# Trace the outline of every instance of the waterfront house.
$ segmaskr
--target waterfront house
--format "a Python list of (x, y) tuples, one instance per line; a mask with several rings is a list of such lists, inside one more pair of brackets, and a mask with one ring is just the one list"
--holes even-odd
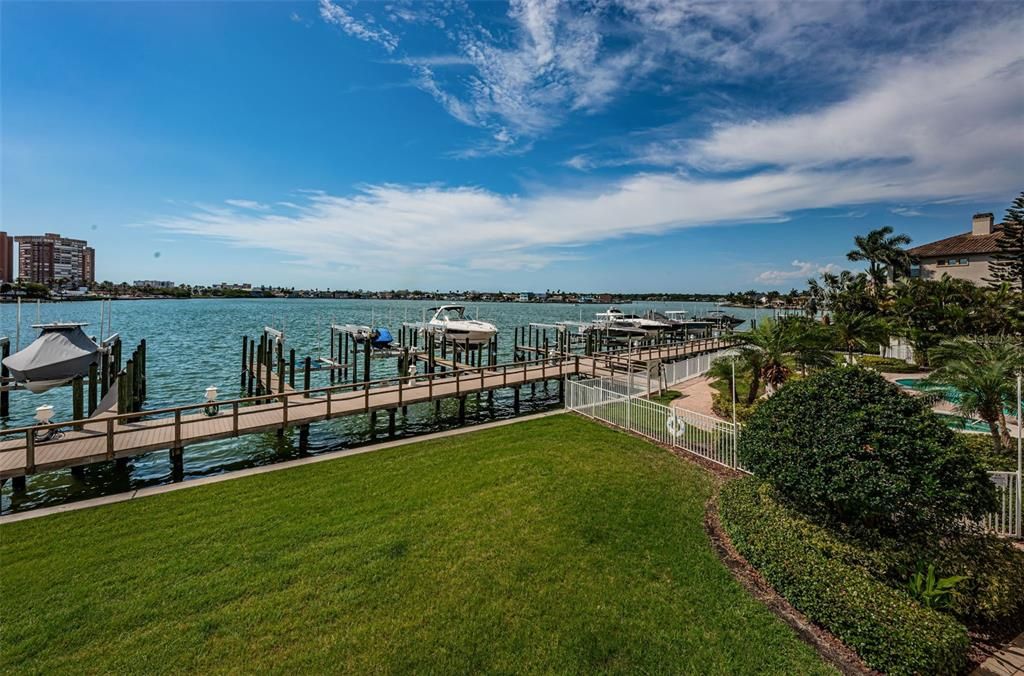
[(925, 279), (940, 279), (945, 273), (953, 278), (968, 280), (977, 285), (985, 285), (990, 275), (990, 264), (998, 250), (997, 241), (1002, 226), (994, 223), (993, 213), (981, 213), (973, 215), (971, 231), (912, 248), (907, 251), (915, 260), (911, 268), (911, 277), (919, 277)]

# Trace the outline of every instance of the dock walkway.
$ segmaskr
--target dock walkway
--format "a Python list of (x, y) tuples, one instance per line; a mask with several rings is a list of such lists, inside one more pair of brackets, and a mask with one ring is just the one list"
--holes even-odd
[[(0, 471), (0, 480), (41, 472), (130, 457), (158, 450), (180, 450), (191, 444), (299, 426), (330, 419), (396, 409), (410, 405), (531, 384), (575, 376), (612, 376), (625, 373), (639, 359), (676, 359), (728, 347), (728, 340), (706, 339), (684, 344), (645, 348), (628, 353), (584, 355), (560, 355), (529, 361), (461, 368), (438, 373), (413, 375), (366, 382), (339, 384), (299, 391), (286, 387), (284, 391), (219, 402), (215, 415), (205, 413), (206, 402), (171, 408), (124, 414), (107, 414), (86, 420), (70, 421), (0, 431)], [(45, 442), (36, 441), (35, 433), (50, 429), (59, 430), (59, 438)]]

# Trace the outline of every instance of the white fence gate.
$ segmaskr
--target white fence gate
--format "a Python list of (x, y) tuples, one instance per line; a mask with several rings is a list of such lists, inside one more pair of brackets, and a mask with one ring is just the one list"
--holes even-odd
[(605, 379), (586, 380), (568, 381), (566, 391), (566, 405), (568, 409), (635, 433), (663, 444), (682, 449), (723, 466), (741, 470), (737, 452), (737, 425), (694, 412), (671, 408), (638, 396), (627, 394), (619, 383)]
[[(597, 378), (585, 380), (567, 380), (565, 403), (567, 409), (621, 428), (665, 445), (680, 449), (729, 468), (749, 473), (741, 464), (738, 454), (739, 426), (702, 414), (662, 405), (637, 395), (627, 386), (614, 380)], [(998, 510), (984, 518), (983, 525), (998, 535), (1019, 538), (1023, 536), (1022, 525), (1021, 477), (1015, 472), (988, 472), (996, 486), (999, 503)]]

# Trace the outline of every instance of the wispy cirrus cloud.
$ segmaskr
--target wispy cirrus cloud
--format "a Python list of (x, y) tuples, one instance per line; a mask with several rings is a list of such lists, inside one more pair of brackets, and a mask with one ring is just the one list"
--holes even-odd
[(328, 23), (339, 26), (344, 32), (351, 36), (364, 41), (376, 43), (390, 53), (396, 49), (399, 42), (397, 37), (387, 29), (381, 26), (377, 26), (367, 21), (361, 21), (352, 16), (342, 5), (329, 0), (320, 0), (319, 10), (321, 18)]

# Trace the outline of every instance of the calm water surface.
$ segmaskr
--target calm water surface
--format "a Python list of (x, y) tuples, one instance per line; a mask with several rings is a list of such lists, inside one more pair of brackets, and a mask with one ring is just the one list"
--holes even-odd
[[(176, 300), (114, 301), (112, 328), (122, 336), (125, 361), (140, 339), (146, 338), (149, 352), (146, 410), (201, 402), (206, 386), (217, 385), (222, 400), (242, 395), (239, 385), (242, 335), (257, 337), (267, 325), (286, 331), (286, 347), (296, 349), (297, 358), (329, 356), (329, 324), (356, 323), (390, 327), (397, 340), (402, 321), (421, 321), (427, 309), (439, 303), (431, 301), (312, 300), (304, 299), (200, 299)], [(129, 460), (127, 468), (118, 469), (110, 462), (87, 467), (82, 478), (73, 477), (68, 469), (31, 476), (25, 494), (14, 495), (9, 481), (0, 489), (0, 509), (9, 512), (100, 496), (173, 481), (167, 452), (155, 452)], [(184, 480), (297, 458), (297, 440), (290, 433), (281, 438), (275, 432), (187, 446), (184, 458)], [(499, 362), (511, 360), (514, 327), (533, 322), (590, 319), (605, 308), (595, 305), (485, 303), (468, 305), (469, 311), (499, 327)], [(64, 321), (89, 322), (86, 332), (96, 336), (100, 313), (98, 301), (22, 305), (21, 346), (26, 346), (39, 333), (30, 325), (40, 322)], [(372, 440), (367, 416), (356, 416), (311, 425), (309, 452), (315, 454), (365, 444)], [(37, 395), (22, 391), (12, 392), (10, 417), (0, 420), (0, 429), (32, 424), (34, 409), (44, 403), (55, 406), (55, 421), (71, 418), (71, 388), (65, 387)], [(409, 407), (408, 415), (396, 417), (397, 435), (406, 437), (456, 426), (457, 400), (444, 401), (439, 416), (429, 403)], [(498, 390), (491, 407), (484, 397), (478, 407), (473, 396), (466, 401), (468, 423), (512, 417), (511, 392)], [(535, 398), (525, 391), (521, 403), (522, 415), (558, 407), (557, 386), (547, 389), (538, 386)], [(708, 303), (634, 303), (627, 311), (684, 309), (696, 315), (715, 307)], [(0, 306), (0, 335), (15, 338), (16, 306), (6, 303)], [(372, 361), (373, 378), (393, 377), (396, 367), (394, 358)], [(329, 385), (328, 374), (313, 372), (313, 387)], [(754, 310), (727, 308), (729, 312), (741, 317), (754, 317)], [(377, 438), (386, 436), (386, 416), (379, 416)]]

